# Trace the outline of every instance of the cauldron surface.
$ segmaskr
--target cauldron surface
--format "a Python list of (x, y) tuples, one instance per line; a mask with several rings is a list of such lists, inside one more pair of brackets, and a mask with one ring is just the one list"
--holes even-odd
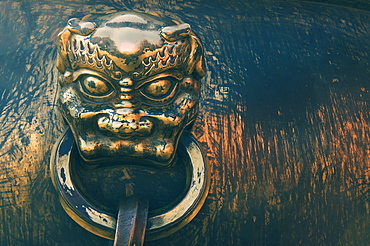
[(211, 166), (212, 180), (210, 193), (203, 208), (191, 223), (170, 237), (144, 244), (147, 245), (369, 245), (369, 138), (370, 12), (370, 7), (366, 2), (336, 1), (345, 7), (312, 2), (294, 1), (194, 1), (190, 2), (152, 1), (143, 2), (112, 0), (88, 1), (19, 1), (0, 2), (0, 44), (1, 48), (0, 85), (0, 245), (105, 245), (107, 241), (86, 231), (69, 218), (60, 206), (57, 194), (50, 180), (49, 163), (51, 148), (65, 127), (62, 117), (56, 110), (57, 72), (55, 68), (56, 50), (55, 39), (69, 18), (113, 10), (157, 11), (166, 16), (189, 23), (202, 39), (206, 48), (207, 74), (204, 81), (199, 116), (193, 127), (193, 132), (206, 151)]

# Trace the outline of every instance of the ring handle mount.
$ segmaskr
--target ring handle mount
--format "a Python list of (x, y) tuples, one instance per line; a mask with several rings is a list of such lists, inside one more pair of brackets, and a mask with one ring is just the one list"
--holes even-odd
[[(71, 161), (73, 149), (75, 148), (74, 139), (70, 129), (68, 127), (55, 146), (53, 150), (51, 161), (52, 180), (59, 193), (62, 206), (69, 216), (82, 227), (91, 232), (102, 237), (113, 240), (115, 231), (116, 223), (115, 215), (105, 211), (100, 208), (86, 199), (73, 181), (71, 169)], [(175, 232), (191, 221), (196, 215), (204, 203), (208, 192), (210, 181), (209, 168), (205, 157), (199, 144), (189, 132), (185, 131), (180, 139), (179, 144), (178, 153), (187, 155), (189, 161), (186, 165), (191, 171), (190, 183), (186, 193), (180, 202), (160, 213), (154, 214), (155, 211), (149, 213), (146, 231), (146, 240), (154, 240), (162, 238)]]
[[(59, 35), (57, 67), (60, 73), (59, 80), (59, 108), (69, 127), (56, 145), (51, 159), (52, 179), (59, 193), (62, 206), (74, 220), (89, 231), (106, 238), (113, 239), (115, 227), (120, 228), (120, 223), (115, 217), (117, 194), (127, 198), (133, 195), (141, 196), (150, 203), (150, 207), (146, 229), (147, 240), (160, 238), (172, 233), (185, 225), (198, 213), (206, 198), (209, 186), (209, 170), (200, 146), (187, 130), (195, 121), (199, 108), (201, 81), (205, 74), (204, 65), (204, 49), (200, 39), (188, 24), (177, 22), (161, 16), (129, 11), (91, 15), (80, 20), (75, 18), (71, 19)], [(115, 179), (125, 170), (129, 174), (127, 180)], [(150, 167), (170, 171), (151, 174)], [(137, 205), (129, 205), (128, 209), (135, 210)], [(136, 175), (141, 172), (147, 175)], [(169, 178), (164, 177), (170, 172)], [(163, 192), (162, 187), (169, 191)], [(133, 184), (132, 188), (126, 184)]]

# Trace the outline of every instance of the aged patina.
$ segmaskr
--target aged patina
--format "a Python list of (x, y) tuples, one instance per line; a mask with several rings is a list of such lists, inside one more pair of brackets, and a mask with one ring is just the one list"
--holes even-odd
[[(67, 126), (58, 108), (58, 71), (55, 67), (58, 35), (66, 25), (68, 19), (94, 13), (104, 13), (114, 10), (156, 11), (173, 19), (190, 24), (202, 41), (205, 48), (207, 73), (203, 80), (198, 114), (191, 131), (206, 151), (211, 171), (211, 188), (203, 207), (190, 223), (172, 235), (153, 241), (145, 241), (145, 246), (158, 246), (169, 245), (184, 246), (337, 245), (368, 245), (370, 240), (370, 164), (369, 160), (370, 118), (370, 55), (370, 4), (368, 0), (323, 0), (311, 1), (291, 0), (180, 1), (64, 0), (2, 0), (0, 4), (1, 59), (0, 72), (0, 166), (0, 245), (77, 245), (81, 246), (110, 245), (108, 239), (97, 236), (78, 225), (65, 212), (59, 202), (59, 194), (51, 184), (49, 168), (52, 147)], [(141, 187), (132, 185), (134, 180), (151, 181), (160, 174), (176, 167), (177, 157), (170, 168), (159, 168), (157, 174), (131, 175), (132, 167), (116, 165), (81, 169), (83, 181), (97, 181), (103, 186), (115, 178), (128, 182), (126, 186), (111, 186), (116, 193), (125, 194), (126, 190), (136, 194), (144, 187), (151, 187), (153, 197), (160, 197), (168, 193), (164, 186), (174, 189), (174, 180), (161, 179), (163, 189), (158, 189), (151, 183)], [(104, 179), (91, 174), (104, 167), (125, 170)], [(137, 166), (136, 170), (147, 170), (157, 165)], [(103, 194), (92, 188), (86, 191), (99, 197)]]

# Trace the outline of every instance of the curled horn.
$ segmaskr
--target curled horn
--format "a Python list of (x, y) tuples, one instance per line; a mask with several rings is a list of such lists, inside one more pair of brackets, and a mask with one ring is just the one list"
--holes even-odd
[(92, 33), (96, 28), (96, 24), (92, 22), (83, 21), (76, 18), (73, 18), (68, 21), (66, 28), (59, 34), (59, 52), (57, 62), (57, 67), (60, 72), (63, 73), (66, 71), (67, 67), (70, 67), (70, 64), (67, 58), (68, 48), (70, 37), (74, 34), (80, 35), (82, 36), (86, 36)]
[(70, 32), (74, 33), (79, 35), (86, 36), (92, 33), (96, 28), (96, 24), (92, 22), (83, 21), (76, 18), (69, 19), (67, 27)]
[(183, 24), (170, 26), (164, 27), (160, 29), (160, 33), (163, 38), (169, 41), (174, 41), (189, 36), (190, 32), (190, 25), (186, 23)]
[(195, 79), (199, 80), (205, 75), (204, 64), (204, 57), (203, 52), (204, 54), (203, 46), (200, 40), (197, 35), (192, 32), (189, 24), (185, 23), (182, 24), (164, 27), (159, 30), (160, 34), (165, 40), (170, 41), (175, 41), (184, 38), (189, 38), (191, 46), (191, 52), (189, 56), (188, 63), (188, 73), (190, 74), (192, 73)]

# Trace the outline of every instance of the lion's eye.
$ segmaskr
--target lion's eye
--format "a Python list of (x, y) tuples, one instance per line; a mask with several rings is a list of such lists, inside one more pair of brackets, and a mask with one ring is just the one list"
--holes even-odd
[(109, 83), (99, 78), (91, 76), (86, 76), (81, 82), (82, 86), (86, 93), (91, 95), (94, 96), (104, 96), (111, 92), (113, 90), (112, 89)]
[(166, 79), (159, 79), (150, 83), (144, 88), (144, 92), (148, 95), (154, 97), (162, 97), (168, 94), (172, 86), (172, 82), (170, 80)]
[(142, 101), (148, 103), (161, 104), (166, 103), (172, 100), (175, 96), (178, 90), (178, 87), (179, 81), (176, 77), (172, 76), (168, 76), (166, 77), (161, 77), (157, 79), (152, 80), (145, 83), (141, 86), (139, 88), (139, 92), (141, 95), (144, 101)]

